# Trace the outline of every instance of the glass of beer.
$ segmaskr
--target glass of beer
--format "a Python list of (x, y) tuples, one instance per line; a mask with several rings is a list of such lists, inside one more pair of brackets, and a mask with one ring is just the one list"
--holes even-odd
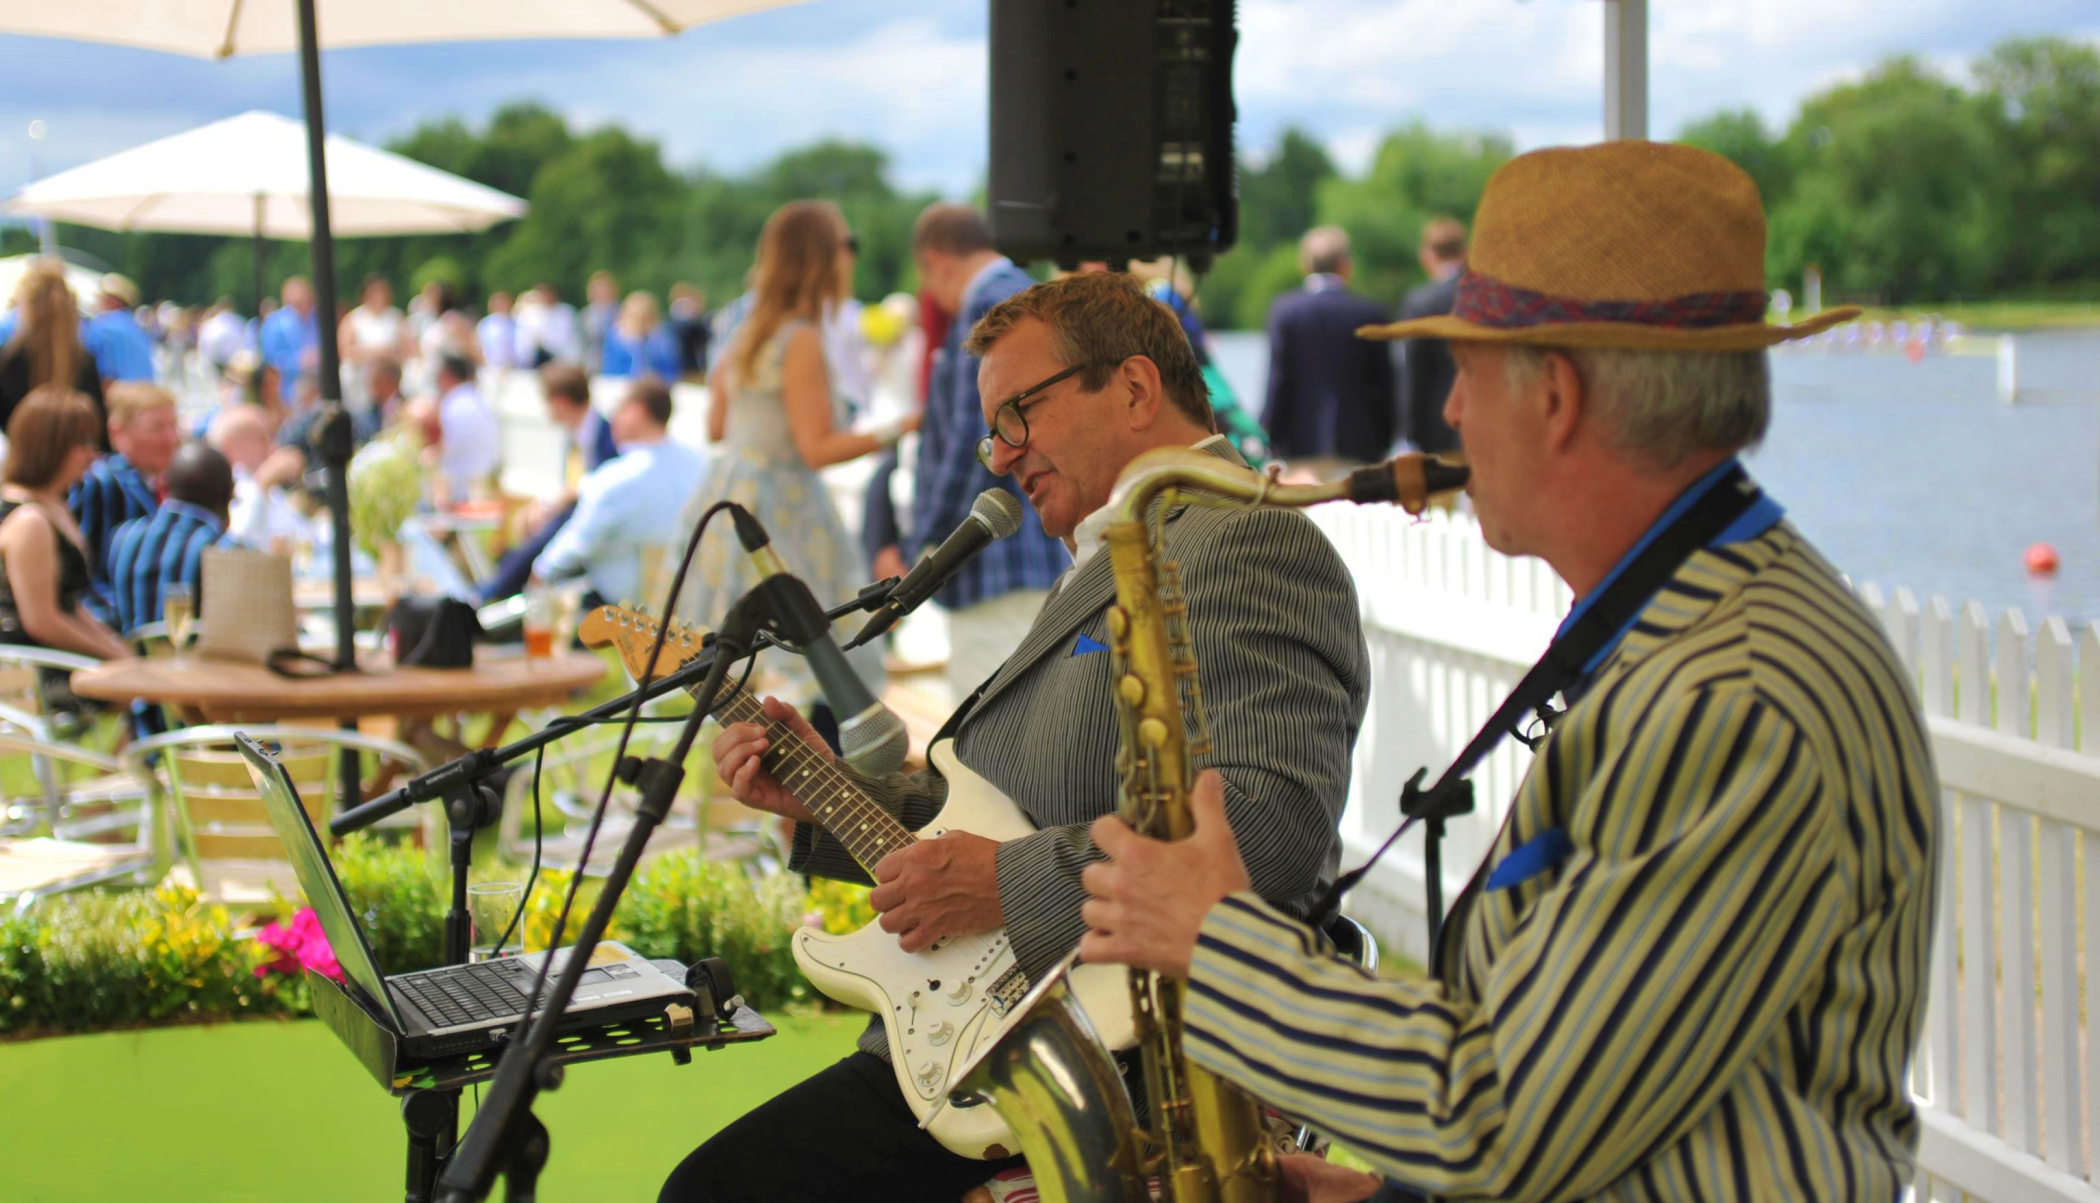
[(525, 611), (523, 621), (523, 636), (527, 659), (535, 661), (550, 661), (554, 655), (556, 606), (552, 588), (543, 583), (536, 582), (528, 586), (525, 595)]
[(186, 645), (194, 612), (194, 599), (190, 585), (179, 583), (170, 583), (164, 589), (162, 595), (163, 617), (171, 646), (178, 651)]

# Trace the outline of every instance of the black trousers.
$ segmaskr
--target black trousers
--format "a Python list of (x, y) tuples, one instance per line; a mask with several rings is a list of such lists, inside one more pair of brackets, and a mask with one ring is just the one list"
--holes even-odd
[(856, 1052), (744, 1115), (687, 1156), (670, 1175), (659, 1196), (660, 1203), (949, 1203), (1022, 1159), (992, 1162), (963, 1158), (946, 1150), (918, 1127), (888, 1064), (866, 1052)]

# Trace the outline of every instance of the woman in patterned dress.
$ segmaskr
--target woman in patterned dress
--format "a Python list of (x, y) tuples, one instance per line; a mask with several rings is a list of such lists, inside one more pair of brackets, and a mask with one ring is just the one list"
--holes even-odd
[[(742, 504), (765, 526), (785, 564), (827, 606), (850, 596), (865, 582), (866, 568), (859, 549), (850, 539), (818, 470), (882, 450), (918, 423), (916, 414), (875, 431), (859, 432), (837, 426), (820, 329), (825, 308), (846, 296), (850, 282), (844, 270), (847, 230), (838, 208), (826, 202), (796, 200), (772, 213), (761, 234), (751, 309), (710, 377), (709, 436), (720, 452), (688, 512), (688, 525), (719, 500)], [(718, 627), (730, 606), (757, 583), (756, 572), (722, 520), (701, 546), (681, 591), (680, 618)], [(775, 650), (762, 656), (759, 667), (781, 699), (803, 710), (828, 741), (836, 744), (836, 726), (801, 659)], [(848, 654), (872, 691), (881, 687), (880, 648), (873, 645)], [(849, 618), (833, 632), (842, 642), (859, 623)]]

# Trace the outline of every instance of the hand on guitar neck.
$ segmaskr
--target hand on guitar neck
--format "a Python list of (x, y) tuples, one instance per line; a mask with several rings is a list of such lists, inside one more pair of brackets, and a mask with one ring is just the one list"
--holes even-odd
[[(974, 934), (1003, 927), (995, 860), (996, 842), (960, 831), (938, 839), (917, 841), (886, 855), (869, 869), (879, 885), (870, 896), (884, 930), (898, 936), (905, 951), (914, 953), (945, 937)], [(789, 757), (816, 756), (828, 765), (836, 761), (832, 753), (799, 711), (769, 696), (760, 704), (767, 723), (737, 722), (727, 725), (713, 746), (717, 770), (738, 802), (801, 823), (820, 823), (814, 813), (781, 784), (772, 770)]]
[[(756, 722), (737, 722), (726, 725), (712, 747), (718, 774), (730, 787), (733, 798), (746, 806), (776, 814), (797, 823), (817, 823), (816, 816), (778, 781), (771, 769), (789, 757), (813, 756), (828, 764), (836, 762), (834, 754), (800, 712), (770, 695), (762, 700), (762, 711), (773, 727)], [(774, 739), (771, 732), (783, 729), (799, 739), (800, 748)]]

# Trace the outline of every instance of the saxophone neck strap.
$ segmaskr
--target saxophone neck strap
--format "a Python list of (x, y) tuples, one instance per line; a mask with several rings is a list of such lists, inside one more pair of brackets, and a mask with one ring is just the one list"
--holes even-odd
[(1364, 865), (1338, 879), (1314, 910), (1315, 920), (1324, 921), (1339, 905), (1340, 900), (1417, 820), (1427, 820), (1439, 831), (1442, 819), (1472, 810), (1470, 774), (1507, 734), (1535, 747), (1545, 737), (1528, 738), (1519, 730), (1535, 713), (1543, 726), (1557, 716), (1549, 704), (1557, 693), (1576, 697), (1652, 600), (1697, 551), (1732, 533), (1753, 511), (1767, 511), (1775, 522), (1780, 512), (1733, 459), (1688, 490), (1599, 587), (1580, 600), (1547, 649), (1433, 785), (1421, 787), (1426, 770), (1417, 772), (1404, 789), (1400, 808), (1406, 820)]

